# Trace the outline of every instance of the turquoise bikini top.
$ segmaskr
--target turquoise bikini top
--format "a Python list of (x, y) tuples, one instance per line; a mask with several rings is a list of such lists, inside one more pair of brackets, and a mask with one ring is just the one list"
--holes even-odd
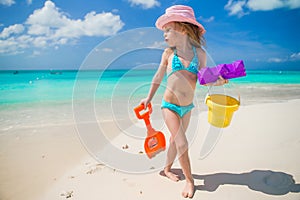
[(197, 75), (198, 71), (198, 59), (196, 49), (193, 45), (193, 48), (194, 56), (188, 67), (185, 67), (180, 60), (177, 55), (177, 51), (175, 48), (174, 53), (172, 64), (172, 72), (168, 75), (166, 76), (168, 77), (177, 71), (182, 70), (186, 70), (192, 73)]

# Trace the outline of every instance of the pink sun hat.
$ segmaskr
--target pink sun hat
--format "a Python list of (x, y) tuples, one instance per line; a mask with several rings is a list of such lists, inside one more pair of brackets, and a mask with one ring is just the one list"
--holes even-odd
[(163, 30), (163, 26), (170, 22), (187, 22), (193, 24), (197, 26), (201, 29), (201, 33), (204, 34), (205, 32), (205, 30), (203, 26), (198, 22), (196, 20), (194, 12), (192, 8), (188, 6), (182, 5), (175, 5), (166, 9), (164, 14), (158, 18), (155, 24), (158, 29)]

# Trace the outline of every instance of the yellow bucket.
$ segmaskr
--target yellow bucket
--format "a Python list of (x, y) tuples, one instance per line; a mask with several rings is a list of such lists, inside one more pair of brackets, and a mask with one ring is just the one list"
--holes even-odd
[(219, 94), (213, 94), (207, 96), (205, 101), (208, 107), (208, 122), (215, 127), (224, 128), (230, 125), (230, 124), (234, 111), (238, 110), (240, 104), (240, 100), (238, 100), (230, 96)]

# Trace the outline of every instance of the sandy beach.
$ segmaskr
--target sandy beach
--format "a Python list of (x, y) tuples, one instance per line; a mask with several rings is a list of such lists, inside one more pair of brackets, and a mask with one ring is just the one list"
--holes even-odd
[[(221, 135), (214, 149), (205, 157), (200, 157), (200, 152), (206, 139), (210, 125), (207, 121), (207, 111), (194, 112), (188, 132), (192, 134), (199, 124), (199, 131), (193, 141), (190, 142), (190, 152), (192, 167), (196, 188), (194, 199), (250, 199), (271, 200), (275, 199), (288, 200), (300, 200), (300, 161), (299, 157), (300, 147), (299, 125), (300, 100), (291, 100), (277, 103), (263, 103), (252, 105), (240, 106), (239, 110), (234, 114), (231, 124), (228, 128), (222, 129)], [(75, 123), (67, 123), (30, 126), (26, 128), (11, 128), (6, 130), (2, 129), (0, 137), (0, 200), (36, 200), (71, 199), (77, 200), (94, 199), (181, 199), (181, 191), (185, 181), (173, 182), (161, 175), (159, 169), (154, 169), (150, 172), (137, 174), (123, 172), (110, 167), (98, 161), (91, 155), (80, 141)], [(111, 141), (123, 151), (142, 150), (142, 144), (133, 140), (123, 140), (124, 135), (121, 131)], [(177, 160), (174, 167), (177, 172), (181, 173)], [(167, 130), (163, 127), (163, 131), (168, 138)], [(145, 158), (145, 154), (140, 156)]]
[[(127, 0), (105, 1), (56, 1), (52, 0), (34, 1), (0, 0), (0, 200), (183, 200), (185, 195), (195, 200), (300, 200), (300, 43), (299, 36), (300, 0), (264, 0), (191, 1)], [(210, 121), (211, 111), (210, 100), (222, 95), (226, 98), (216, 98), (219, 104), (226, 104), (226, 111), (221, 107), (217, 116), (234, 110), (229, 127), (216, 127)], [(150, 101), (152, 106), (151, 119), (143, 121), (134, 108)], [(147, 149), (161, 147), (158, 154), (153, 157)], [(176, 112), (181, 119), (177, 122), (171, 111)], [(172, 138), (164, 120), (164, 116), (172, 134)], [(153, 132), (160, 135), (153, 139)], [(176, 139), (175, 129), (180, 133)], [(161, 108), (170, 110), (163, 113)], [(179, 121), (182, 125), (178, 130)]]

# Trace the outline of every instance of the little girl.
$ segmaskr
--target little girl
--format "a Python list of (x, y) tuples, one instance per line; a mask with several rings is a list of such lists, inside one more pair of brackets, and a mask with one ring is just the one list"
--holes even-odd
[[(151, 101), (163, 78), (167, 73), (167, 87), (164, 94), (161, 107), (165, 122), (171, 134), (169, 149), (167, 153), (166, 164), (164, 172), (167, 177), (174, 181), (179, 181), (179, 177), (170, 170), (177, 154), (186, 180), (186, 184), (182, 192), (183, 197), (188, 198), (192, 198), (194, 194), (194, 182), (191, 171), (190, 160), (188, 154), (188, 142), (185, 133), (189, 124), (191, 112), (194, 106), (193, 101), (197, 80), (197, 74), (199, 69), (206, 66), (206, 53), (202, 48), (204, 40), (203, 35), (205, 31), (204, 27), (196, 21), (193, 9), (191, 7), (180, 5), (175, 5), (166, 9), (166, 13), (158, 18), (156, 22), (156, 27), (164, 32), (164, 38), (169, 47), (164, 50), (159, 67), (153, 78), (152, 83), (147, 97), (140, 102), (146, 107)], [(228, 81), (221, 78), (213, 85), (222, 85)]]

